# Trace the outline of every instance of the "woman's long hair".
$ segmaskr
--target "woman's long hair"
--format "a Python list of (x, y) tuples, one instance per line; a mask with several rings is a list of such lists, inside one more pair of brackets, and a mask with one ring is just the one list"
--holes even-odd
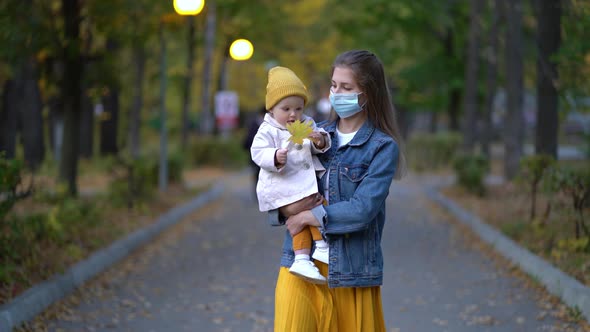
[[(336, 67), (348, 68), (352, 70), (354, 77), (356, 81), (367, 98), (364, 108), (366, 110), (368, 118), (374, 126), (393, 138), (398, 143), (399, 153), (398, 161), (394, 178), (400, 180), (406, 172), (406, 162), (402, 147), (402, 140), (396, 119), (394, 107), (391, 98), (382, 63), (375, 54), (364, 50), (352, 50), (340, 54), (336, 58), (332, 67), (332, 73)], [(337, 115), (332, 111), (332, 120), (336, 119)]]

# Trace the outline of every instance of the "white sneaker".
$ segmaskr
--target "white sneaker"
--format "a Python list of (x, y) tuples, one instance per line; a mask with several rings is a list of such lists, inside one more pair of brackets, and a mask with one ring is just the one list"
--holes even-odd
[(327, 282), (325, 277), (320, 274), (319, 270), (312, 261), (308, 260), (301, 259), (295, 260), (291, 267), (290, 266), (289, 272), (302, 278), (303, 278), (312, 283), (319, 284), (324, 284)]
[(329, 264), (329, 248), (328, 246), (324, 247), (320, 247), (316, 246), (312, 256), (312, 258), (322, 262), (326, 264)]

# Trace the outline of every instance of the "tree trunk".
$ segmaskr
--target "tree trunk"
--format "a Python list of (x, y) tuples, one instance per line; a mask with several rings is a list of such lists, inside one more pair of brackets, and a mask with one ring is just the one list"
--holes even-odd
[(483, 116), (482, 137), (482, 152), (488, 159), (491, 157), (490, 146), (493, 132), (492, 123), (493, 104), (496, 91), (497, 79), (498, 61), (498, 46), (499, 40), (498, 35), (500, 14), (497, 2), (499, 0), (490, 0), (490, 9), (492, 20), (489, 32), (488, 33), (488, 46), (485, 53), (486, 69), (486, 92)]
[(65, 39), (66, 40), (63, 55), (64, 71), (62, 89), (62, 93), (64, 100), (64, 132), (63, 141), (64, 143), (62, 151), (59, 176), (59, 181), (67, 183), (68, 192), (72, 195), (77, 195), (77, 182), (79, 152), (81, 91), (80, 90), (82, 65), (80, 54), (80, 38), (79, 36), (80, 28), (79, 24), (81, 20), (80, 13), (80, 6), (78, 0), (62, 0), (62, 7), (64, 23)]
[(409, 128), (409, 113), (406, 108), (400, 105), (396, 105), (395, 108), (400, 129), (400, 133), (403, 139), (407, 141)]
[(189, 130), (191, 106), (191, 98), (192, 94), (191, 91), (193, 76), (193, 70), (195, 35), (195, 20), (194, 16), (188, 16), (187, 19), (189, 28), (187, 48), (188, 48), (187, 64), (184, 91), (183, 95), (184, 99), (182, 112), (181, 135), (181, 150), (184, 151), (187, 145)]
[(560, 36), (561, 24), (561, 0), (538, 0), (537, 35), (538, 58), (537, 61), (537, 120), (535, 146), (535, 150), (536, 154), (548, 154), (557, 159), (559, 122), (558, 113), (558, 94), (556, 86), (558, 74), (556, 61), (550, 58), (559, 50), (561, 38)]
[(7, 158), (11, 159), (15, 157), (17, 132), (18, 126), (18, 117), (19, 119), (18, 109), (15, 107), (18, 97), (16, 90), (16, 84), (14, 80), (7, 80), (4, 85), (2, 97), (2, 103), (0, 111), (0, 152), (4, 152)]
[(163, 22), (162, 24), (161, 22), (159, 30), (160, 52), (160, 149), (159, 158), (158, 181), (158, 187), (161, 193), (167, 191), (168, 181), (168, 151), (167, 153), (168, 137), (166, 124), (167, 116), (166, 102), (167, 84), (167, 47), (164, 32)]
[(2, 111), (0, 115), (0, 129), (2, 129), (0, 139), (0, 150), (5, 151), (8, 158), (14, 158), (17, 144), (17, 137), (20, 137), (23, 147), (25, 163), (30, 169), (35, 170), (39, 167), (44, 158), (44, 151), (42, 104), (41, 96), (37, 80), (37, 71), (36, 64), (34, 59), (26, 59), (17, 66), (16, 77), (12, 80), (6, 81), (4, 90)]
[(93, 154), (94, 122), (94, 113), (93, 104), (91, 98), (87, 95), (86, 91), (86, 87), (82, 88), (81, 101), (81, 108), (80, 131), (80, 157), (87, 158), (91, 158)]
[(119, 104), (119, 93), (118, 88), (112, 86), (108, 94), (104, 97), (102, 102), (103, 104), (105, 117), (100, 124), (100, 151), (101, 155), (114, 155), (118, 153), (117, 138), (118, 140), (118, 126)]
[[(228, 37), (225, 42), (225, 47), (222, 49), (224, 50), (222, 56), (219, 69), (219, 75), (218, 79), (217, 92), (224, 91), (228, 89), (228, 71), (227, 67), (230, 60), (229, 49), (231, 45), (231, 41)], [(215, 125), (213, 128), (213, 132), (216, 136), (219, 132), (219, 127), (215, 118)]]
[(430, 114), (429, 129), (429, 133), (431, 133), (433, 134), (437, 132), (439, 115), (437, 111), (431, 111)]
[(35, 59), (29, 59), (24, 62), (21, 67), (20, 78), (20, 90), (19, 95), (21, 96), (19, 105), (20, 111), (21, 136), (23, 140), (24, 150), (24, 156), (26, 164), (30, 169), (35, 170), (39, 167), (44, 158), (44, 139), (42, 109), (43, 108), (40, 90), (38, 84), (38, 77)]
[(228, 37), (225, 42), (223, 50), (222, 59), (220, 63), (219, 72), (217, 91), (223, 91), (227, 90), (228, 84), (228, 78), (227, 65), (230, 58), (229, 53), (229, 49), (231, 45), (231, 41)]
[(509, 180), (513, 179), (518, 173), (520, 159), (523, 154), (523, 143), (525, 130), (523, 112), (523, 55), (522, 20), (523, 7), (522, 0), (504, 0), (505, 15), (507, 23), (506, 36), (506, 49), (505, 53), (506, 61), (507, 110), (505, 122), (506, 128), (504, 137), (505, 145), (504, 175)]
[(447, 111), (449, 118), (449, 129), (456, 132), (459, 131), (459, 113), (460, 109), (461, 95), (462, 91), (458, 88), (452, 88), (450, 95)]
[(215, 37), (216, 15), (216, 7), (214, 1), (210, 1), (207, 6), (207, 16), (205, 38), (205, 51), (203, 65), (202, 103), (200, 122), (200, 129), (203, 134), (208, 135), (212, 133), (213, 125), (213, 118), (211, 110), (211, 97), (212, 65)]
[(63, 145), (63, 98), (58, 96), (54, 96), (49, 99), (48, 103), (49, 113), (49, 123), (48, 128), (50, 144), (49, 144), (51, 152), (53, 153), (53, 158), (56, 163), (60, 165), (61, 157), (61, 153)]
[[(100, 155), (114, 155), (118, 153), (118, 129), (119, 107), (119, 97), (120, 93), (118, 85), (116, 82), (109, 82), (108, 91), (107, 95), (103, 97), (102, 101), (104, 109), (104, 115), (105, 115), (100, 124)], [(118, 44), (113, 39), (108, 39), (106, 43), (106, 48), (109, 54), (115, 57), (118, 50)]]
[[(459, 131), (459, 117), (461, 94), (461, 89), (456, 87), (452, 87), (450, 91), (449, 99), (447, 107), (447, 112), (449, 119), (449, 129), (452, 131)], [(454, 34), (451, 28), (447, 28), (447, 29), (444, 41), (445, 55), (449, 58), (455, 58), (454, 43)]]
[(463, 149), (467, 152), (472, 152), (474, 147), (477, 129), (477, 110), (478, 84), (479, 46), (481, 19), (481, 12), (483, 0), (472, 0), (470, 3), (470, 19), (468, 41), (467, 64), (465, 68), (464, 91), (463, 108), (464, 112), (463, 121)]
[(134, 46), (133, 56), (135, 67), (135, 80), (133, 98), (133, 103), (129, 120), (129, 144), (130, 154), (134, 159), (138, 157), (140, 153), (140, 131), (141, 113), (143, 105), (143, 85), (145, 73), (146, 53), (143, 45), (138, 44)]
[[(82, 76), (81, 97), (81, 108), (80, 131), (80, 157), (85, 158), (90, 158), (93, 156), (94, 134), (94, 107), (92, 99), (88, 96), (88, 89), (89, 87), (87, 81)], [(92, 51), (93, 35), (92, 30), (90, 25), (85, 25), (86, 30), (82, 33), (85, 35), (82, 48), (85, 55), (89, 55)], [(86, 69), (90, 69), (93, 64), (90, 59), (84, 59), (83, 62), (84, 73)]]

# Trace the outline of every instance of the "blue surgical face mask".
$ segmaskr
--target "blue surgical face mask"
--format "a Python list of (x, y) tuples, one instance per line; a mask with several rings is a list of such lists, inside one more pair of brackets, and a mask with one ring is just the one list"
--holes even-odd
[(354, 115), (358, 113), (362, 110), (362, 106), (358, 102), (358, 96), (362, 93), (333, 93), (331, 90), (329, 98), (333, 108), (340, 118), (347, 118)]

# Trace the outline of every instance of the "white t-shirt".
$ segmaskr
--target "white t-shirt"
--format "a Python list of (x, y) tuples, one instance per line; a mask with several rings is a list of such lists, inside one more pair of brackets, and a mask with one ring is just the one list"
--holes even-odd
[(358, 131), (356, 131), (349, 133), (344, 133), (340, 132), (336, 127), (336, 130), (338, 138), (338, 147), (340, 147), (344, 145), (349, 143), (353, 138), (357, 132)]
[[(354, 137), (357, 132), (357, 131), (349, 133), (344, 133), (340, 132), (336, 127), (336, 129), (338, 140), (338, 147), (340, 147), (344, 145), (349, 143)], [(329, 198), (329, 186), (328, 188), (330, 174), (328, 169), (328, 173), (326, 177), (326, 181), (324, 187), (324, 197), (328, 202)]]

